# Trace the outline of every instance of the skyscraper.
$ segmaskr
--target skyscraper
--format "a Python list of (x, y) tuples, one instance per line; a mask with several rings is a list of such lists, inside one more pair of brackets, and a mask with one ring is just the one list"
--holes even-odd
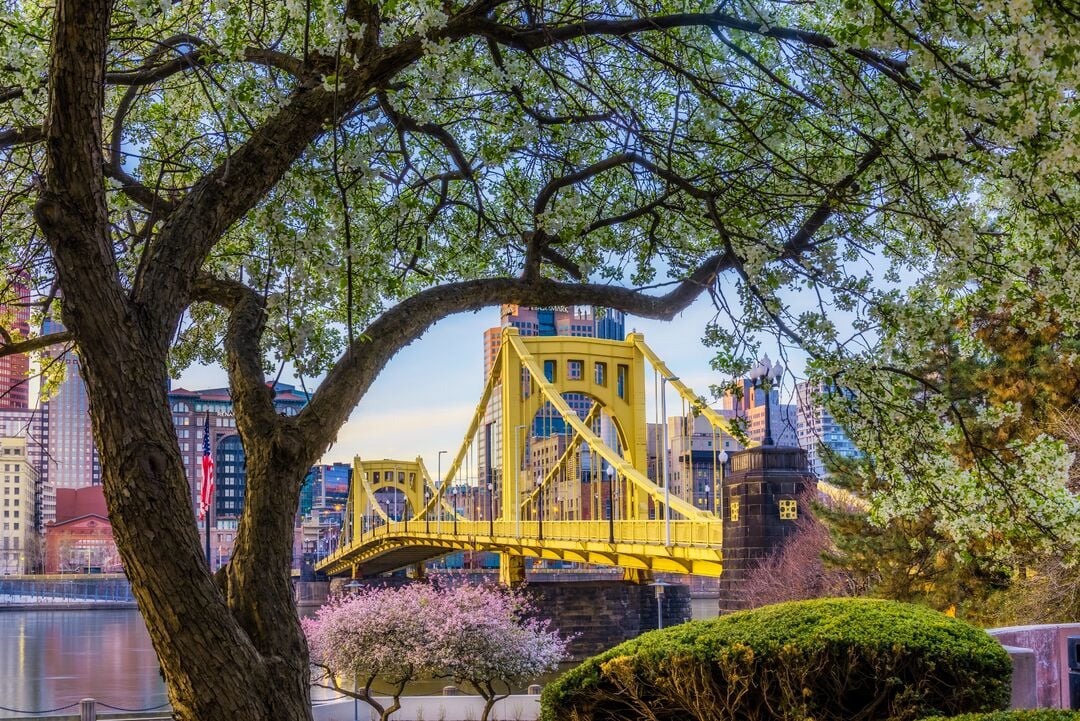
[[(53, 351), (49, 361), (63, 364), (64, 379), (51, 395), (42, 402), (41, 412), (48, 417), (48, 463), (45, 472), (48, 482), (56, 488), (78, 488), (101, 483), (100, 461), (94, 439), (90, 417), (88, 396), (75, 352), (69, 349), (59, 348)], [(43, 332), (50, 333), (62, 331), (64, 327), (52, 321), (46, 321)]]
[(43, 530), (45, 524), (55, 519), (55, 492), (48, 478), (49, 430), (49, 421), (47, 412), (43, 409), (0, 409), (0, 437), (25, 439), (26, 457), (37, 475), (39, 488), (35, 491), (36, 524), (39, 532)]
[(3, 495), (2, 517), (0, 525), (0, 574), (17, 574), (28, 573), (37, 562), (40, 548), (35, 505), (35, 497), (38, 487), (37, 473), (29, 461), (25, 437), (5, 438), (0, 437), (0, 463), (3, 467), (0, 479)]
[[(0, 409), (25, 409), (29, 407), (29, 359), (25, 353), (0, 357)], [(29, 300), (29, 292), (25, 283), (17, 275), (7, 287), (0, 288), (0, 325), (15, 338), (28, 336), (30, 315)]]
[[(746, 420), (746, 434), (752, 442), (763, 443), (765, 436), (765, 412), (766, 392), (761, 388), (755, 388), (750, 380), (745, 378), (741, 381), (741, 393), (726, 392), (722, 399), (722, 410), (733, 412), (733, 416)], [(774, 445), (778, 446), (795, 447), (797, 443), (795, 405), (780, 403), (780, 389), (774, 388), (769, 391), (768, 396), (771, 433)]]
[(812, 383), (807, 381), (796, 385), (797, 413), (797, 432), (799, 446), (806, 450), (811, 471), (821, 477), (827, 475), (819, 445), (824, 445), (839, 456), (847, 458), (858, 457), (860, 453), (841, 426), (836, 421), (822, 401), (822, 397), (837, 390), (823, 383)]
[[(210, 451), (214, 458), (218, 476), (215, 506), (216, 524), (219, 528), (235, 528), (243, 506), (243, 499), (246, 493), (246, 471), (244, 451), (235, 430), (236, 426), (229, 388), (217, 388), (194, 391), (179, 388), (170, 391), (168, 396), (181, 453), (189, 483), (193, 513), (198, 507), (202, 476), (203, 428), (208, 415), (210, 428)], [(275, 383), (274, 406), (278, 412), (287, 415), (295, 415), (308, 403), (308, 396), (290, 384)]]

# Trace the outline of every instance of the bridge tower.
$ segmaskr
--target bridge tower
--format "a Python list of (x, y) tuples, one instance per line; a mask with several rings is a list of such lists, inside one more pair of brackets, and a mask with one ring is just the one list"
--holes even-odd
[(722, 614), (750, 607), (742, 591), (743, 583), (751, 570), (780, 547), (788, 536), (795, 532), (799, 515), (810, 512), (806, 505), (817, 484), (816, 478), (809, 470), (806, 451), (796, 447), (759, 446), (731, 454), (730, 462), (731, 469), (724, 477), (723, 510), (724, 573), (719, 580), (719, 609)]
[[(498, 374), (501, 379), (500, 403), (502, 456), (500, 469), (504, 520), (513, 520), (527, 497), (521, 491), (530, 484), (514, 483), (521, 469), (530, 467), (524, 455), (527, 451), (518, 434), (522, 426), (530, 427), (536, 415), (549, 399), (539, 389), (536, 381), (549, 383), (561, 394), (578, 394), (592, 399), (610, 416), (624, 460), (644, 477), (648, 473), (645, 374), (646, 358), (640, 348), (644, 335), (632, 332), (625, 341), (575, 338), (560, 336), (530, 337), (520, 353), (501, 352)], [(632, 484), (620, 499), (619, 517), (625, 520), (648, 519), (648, 497)], [(524, 581), (524, 559), (521, 555), (500, 554), (500, 581), (511, 585)], [(649, 573), (628, 568), (627, 579), (639, 582), (649, 580)], [(509, 346), (508, 337), (519, 335), (517, 327), (503, 328), (503, 344)], [(544, 379), (531, 379), (529, 365), (543, 370)]]
[[(362, 460), (359, 456), (354, 458), (353, 479), (350, 497), (353, 528), (360, 532), (369, 527), (375, 515), (385, 521), (408, 519), (424, 507), (426, 500), (423, 472), (419, 462), (388, 459), (374, 460)], [(391, 513), (387, 513), (376, 497), (377, 492), (389, 489), (400, 493), (403, 499), (402, 508), (391, 508)]]

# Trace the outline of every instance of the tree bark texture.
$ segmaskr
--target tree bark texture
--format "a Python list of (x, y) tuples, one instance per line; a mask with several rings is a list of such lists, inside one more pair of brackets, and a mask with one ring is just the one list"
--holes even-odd
[(271, 429), (264, 440), (249, 447), (252, 521), (246, 524), (238, 545), (250, 561), (231, 572), (227, 599), (211, 577), (192, 517), (187, 481), (168, 404), (166, 360), (169, 340), (177, 319), (174, 297), (134, 303), (121, 285), (113, 257), (104, 186), (101, 118), (104, 94), (103, 74), (112, 6), (108, 0), (59, 0), (56, 5), (50, 73), (50, 111), (46, 128), (46, 176), (35, 214), (52, 250), (64, 294), (63, 319), (78, 343), (81, 369), (90, 402), (90, 414), (103, 465), (103, 485), (118, 548), (163, 671), (176, 718), (186, 721), (310, 720), (307, 653), (299, 627), (288, 578), (291, 524), (300, 482), (280, 479), (302, 475), (295, 452), (287, 463), (278, 463), (273, 450), (294, 448)]

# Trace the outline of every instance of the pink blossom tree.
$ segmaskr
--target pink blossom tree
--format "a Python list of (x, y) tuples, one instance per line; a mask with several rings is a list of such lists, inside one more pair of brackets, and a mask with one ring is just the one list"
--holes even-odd
[[(439, 592), (428, 584), (411, 584), (401, 588), (368, 588), (351, 595), (334, 599), (319, 609), (315, 616), (301, 621), (310, 648), (312, 664), (323, 672), (315, 684), (363, 701), (376, 710), (381, 720), (385, 721), (401, 707), (400, 698), (407, 684), (414, 679), (436, 676), (443, 646), (438, 635)], [(384, 706), (373, 697), (376, 681), (384, 688), (377, 689), (392, 698), (392, 703)], [(353, 688), (342, 682), (352, 677)]]
[(535, 610), (522, 594), (497, 587), (461, 585), (448, 589), (441, 594), (440, 664), (441, 674), (467, 686), (485, 700), (481, 721), (487, 721), (496, 702), (510, 695), (513, 688), (529, 682), (544, 673), (554, 670), (567, 656), (567, 641), (551, 628), (549, 622), (535, 617)]
[[(488, 586), (437, 586), (419, 583), (400, 588), (374, 588), (332, 601), (318, 610), (315, 617), (301, 621), (310, 645), (313, 664), (324, 672), (316, 684), (361, 700), (373, 707), (384, 721), (401, 707), (400, 698), (408, 681), (426, 677), (452, 678), (485, 699), (481, 721), (487, 721), (495, 704), (518, 687), (553, 669), (567, 657), (565, 640), (546, 621), (535, 618), (534, 609), (521, 593)], [(373, 698), (376, 682), (385, 687), (393, 702), (385, 707)], [(351, 675), (355, 689), (346, 683)]]

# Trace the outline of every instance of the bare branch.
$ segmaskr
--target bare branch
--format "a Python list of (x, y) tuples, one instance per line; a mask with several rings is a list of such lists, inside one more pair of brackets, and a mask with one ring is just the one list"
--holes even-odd
[[(58, 332), (36, 336), (29, 339), (18, 341), (5, 339), (5, 341), (0, 343), (0, 358), (8, 356), (35, 352), (59, 344), (68, 343), (74, 340), (72, 332), (66, 330)], [(9, 336), (5, 331), (4, 335)]]

